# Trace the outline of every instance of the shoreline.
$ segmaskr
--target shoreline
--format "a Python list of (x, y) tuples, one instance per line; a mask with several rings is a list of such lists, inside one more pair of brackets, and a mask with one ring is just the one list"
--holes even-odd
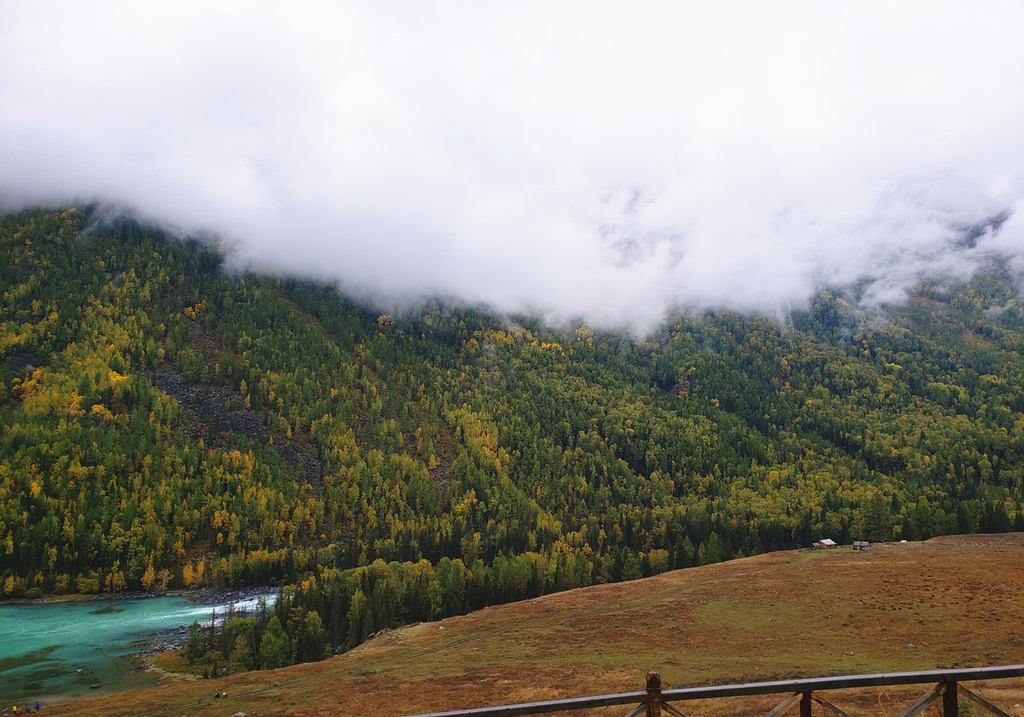
[(84, 594), (46, 595), (36, 598), (21, 597), (0, 599), (0, 605), (32, 605), (62, 603), (95, 602), (148, 599), (166, 597), (181, 597), (195, 604), (206, 605), (226, 604), (278, 594), (283, 586), (262, 586), (258, 587), (219, 591), (202, 588), (193, 590), (179, 589), (156, 593), (136, 591), (112, 595), (108, 594)]

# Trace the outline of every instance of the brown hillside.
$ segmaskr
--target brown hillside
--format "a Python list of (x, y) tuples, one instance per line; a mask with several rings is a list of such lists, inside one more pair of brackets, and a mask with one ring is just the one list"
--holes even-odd
[[(666, 687), (798, 677), (1024, 663), (1024, 537), (1016, 535), (941, 537), (928, 542), (878, 546), (873, 551), (782, 552), (671, 573), (631, 583), (599, 586), (488, 609), (470, 615), (398, 629), (326, 662), (63, 703), (47, 710), (53, 714), (112, 716), (122, 714), (184, 715), (350, 715), (385, 716), (642, 689), (645, 671), (660, 670)], [(926, 687), (834, 695), (837, 703), (858, 714), (894, 715)], [(690, 714), (753, 714), (766, 711), (781, 698), (681, 705)], [(1015, 715), (1024, 716), (1023, 680), (980, 686), (985, 695)], [(212, 699), (217, 690), (228, 692), (225, 699)], [(620, 707), (601, 714), (625, 714)]]

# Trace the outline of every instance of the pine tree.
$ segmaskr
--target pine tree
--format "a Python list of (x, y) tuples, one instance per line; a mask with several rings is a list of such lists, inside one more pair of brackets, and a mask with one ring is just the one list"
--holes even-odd
[(876, 490), (867, 499), (861, 508), (861, 524), (860, 531), (864, 539), (870, 541), (885, 541), (890, 539), (892, 531), (891, 514), (889, 502), (881, 492)]
[(271, 619), (260, 641), (259, 656), (259, 665), (261, 669), (275, 669), (285, 666), (289, 663), (289, 640), (282, 627), (279, 619), (275, 614)]

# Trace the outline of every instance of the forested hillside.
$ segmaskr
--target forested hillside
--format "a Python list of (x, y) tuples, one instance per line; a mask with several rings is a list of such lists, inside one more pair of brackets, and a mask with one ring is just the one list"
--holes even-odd
[(123, 220), (101, 226), (84, 207), (61, 213), (42, 210), (4, 217), (0, 225), (0, 568), (4, 596), (284, 583), (300, 586), (282, 606), (294, 638), (314, 610), (333, 647), (355, 644), (374, 629), (592, 583), (621, 580), (740, 555), (809, 544), (817, 538), (921, 539), (944, 533), (1024, 530), (1024, 321), (1018, 289), (997, 268), (969, 283), (923, 282), (905, 304), (866, 313), (835, 293), (823, 292), (786, 322), (725, 312), (674, 315), (644, 341), (580, 326), (557, 331), (528, 316), (505, 317), (436, 301), (390, 317), (320, 284), (221, 272), (222, 257), (195, 241), (169, 241), (160, 231)]

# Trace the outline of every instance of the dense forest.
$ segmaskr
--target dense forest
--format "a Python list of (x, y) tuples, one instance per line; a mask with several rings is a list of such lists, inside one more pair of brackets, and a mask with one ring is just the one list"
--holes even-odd
[(37, 210), (0, 218), (0, 584), (6, 597), (201, 587), (292, 585), (261, 619), (235, 619), (221, 640), (224, 656), (248, 667), (273, 666), (353, 646), (380, 629), (556, 591), (832, 539), (925, 539), (938, 534), (1024, 530), (1024, 321), (1019, 290), (998, 266), (968, 282), (924, 279), (904, 304), (861, 308), (854, 291), (822, 291), (784, 321), (727, 312), (677, 313), (644, 339), (580, 325), (554, 328), (531, 316), (503, 316), (453, 302), (431, 301), (392, 317), (320, 283), (222, 271), (223, 256), (197, 240), (177, 240), (128, 219), (100, 222), (91, 206), (61, 211)]

